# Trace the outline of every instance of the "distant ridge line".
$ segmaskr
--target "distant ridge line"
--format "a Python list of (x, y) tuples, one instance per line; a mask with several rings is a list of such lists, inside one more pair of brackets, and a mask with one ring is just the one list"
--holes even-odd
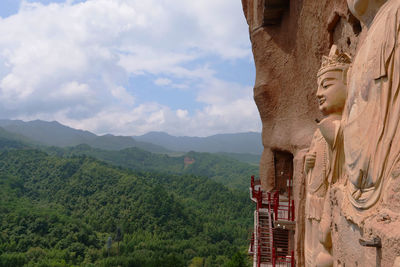
[(253, 155), (261, 155), (263, 148), (261, 142), (261, 133), (253, 132), (216, 134), (207, 137), (173, 136), (163, 132), (150, 132), (140, 136), (118, 136), (110, 134), (97, 135), (88, 131), (75, 129), (64, 125), (56, 121), (50, 121), (37, 120), (29, 121), (0, 119), (0, 126), (8, 132), (20, 135), (27, 138), (38, 144), (62, 147), (75, 146), (81, 144), (87, 144), (95, 148), (110, 150), (119, 150), (132, 147), (137, 147), (150, 152), (157, 153), (182, 152), (196, 151), (197, 152), (220, 153), (248, 154)]

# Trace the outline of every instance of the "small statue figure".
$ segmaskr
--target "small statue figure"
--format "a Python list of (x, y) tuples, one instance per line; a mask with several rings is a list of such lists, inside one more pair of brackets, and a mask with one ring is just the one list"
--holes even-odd
[(327, 176), (329, 169), (329, 160), (328, 158), (329, 150), (328, 146), (319, 129), (317, 129), (314, 134), (309, 150), (305, 158), (306, 187), (305, 226), (305, 241), (304, 246), (306, 267), (316, 266), (314, 264), (317, 256), (322, 249), (319, 239), (318, 231), (324, 204), (324, 202), (328, 186)]
[[(330, 53), (328, 57), (323, 57), (322, 66), (318, 73), (318, 88), (317, 95), (319, 108), (325, 118), (321, 122), (323, 128), (324, 134), (328, 136), (326, 141), (319, 128), (315, 132), (310, 147), (305, 159), (305, 172), (307, 176), (306, 187), (306, 202), (305, 213), (306, 217), (305, 228), (305, 261), (307, 267), (312, 267), (316, 266), (323, 261), (331, 261), (329, 250), (330, 246), (329, 241), (324, 239), (320, 244), (320, 224), (322, 217), (325, 207), (329, 185), (337, 179), (335, 156), (334, 150), (336, 146), (336, 141), (342, 113), (345, 104), (346, 96), (347, 72), (349, 68), (351, 61), (350, 57), (346, 54), (340, 54), (335, 44), (331, 49)], [(324, 232), (329, 232), (329, 226), (327, 227), (322, 227)]]

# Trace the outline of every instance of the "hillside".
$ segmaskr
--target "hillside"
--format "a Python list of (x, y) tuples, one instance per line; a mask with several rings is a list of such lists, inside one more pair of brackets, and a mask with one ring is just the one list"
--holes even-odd
[[(238, 251), (244, 251), (247, 245), (248, 230), (251, 226), (252, 206), (246, 192), (233, 191), (207, 178), (189, 175), (179, 175), (156, 174), (148, 172), (137, 172), (115, 167), (86, 156), (61, 157), (30, 149), (14, 149), (0, 151), (0, 264), (0, 266), (21, 266), (30, 262), (45, 266), (187, 266), (193, 259), (203, 258), (207, 266), (229, 266), (231, 257)], [(119, 244), (113, 244), (109, 256), (105, 244), (108, 236), (115, 238), (118, 227), (124, 236)]]
[(166, 153), (170, 151), (160, 146), (145, 142), (139, 142), (130, 137), (124, 136), (105, 135), (99, 136), (87, 131), (77, 130), (63, 125), (55, 121), (49, 122), (38, 120), (26, 122), (18, 120), (0, 120), (0, 127), (9, 132), (20, 135), (34, 143), (49, 146), (56, 146), (60, 147), (75, 146), (81, 144), (87, 144), (93, 147), (108, 150), (118, 150), (131, 147), (137, 147), (153, 152)]
[(245, 153), (258, 155), (262, 154), (261, 134), (252, 132), (245, 133), (225, 134), (219, 134), (207, 137), (190, 137), (186, 136), (176, 137), (163, 132), (151, 132), (141, 136), (134, 136), (135, 139), (139, 141), (151, 143), (162, 146), (170, 150), (187, 152), (191, 151), (215, 153), (221, 152), (232, 153)]
[(2, 131), (13, 140), (20, 140), (27, 144), (44, 146), (69, 147), (84, 144), (103, 150), (120, 150), (134, 147), (142, 149), (146, 151), (174, 156), (191, 151), (212, 153), (216, 153), (243, 162), (258, 165), (262, 150), (260, 139), (260, 134), (255, 133), (222, 134), (203, 138), (199, 137), (176, 137), (163, 133), (152, 132), (142, 136), (138, 136), (134, 138), (127, 136), (116, 136), (109, 134), (99, 136), (87, 131), (78, 130), (63, 125), (55, 121), (49, 122), (38, 120), (26, 122), (18, 120), (0, 120), (0, 138), (2, 135)]
[(71, 147), (63, 149), (54, 147), (46, 149), (49, 153), (59, 156), (88, 155), (115, 165), (138, 171), (148, 171), (175, 174), (191, 174), (205, 176), (228, 187), (243, 190), (247, 190), (249, 186), (250, 176), (258, 173), (258, 167), (229, 158), (229, 157), (207, 153), (190, 152), (179, 156), (171, 156), (163, 154), (155, 154), (136, 148), (130, 148), (119, 151), (110, 151), (92, 148), (87, 145), (80, 145), (75, 147)]
[(225, 156), (239, 161), (254, 165), (259, 166), (259, 165), (261, 158), (261, 154), (240, 153), (235, 153), (219, 152), (218, 155)]
[(28, 146), (32, 142), (23, 136), (9, 132), (0, 127), (0, 149), (11, 148), (23, 148)]
[[(234, 158), (237, 154), (220, 154), (200, 153), (191, 151), (187, 153), (176, 153), (176, 155), (153, 153), (137, 148), (129, 148), (118, 151), (93, 148), (85, 144), (66, 148), (32, 145), (32, 141), (23, 136), (6, 131), (0, 127), (0, 148), (38, 148), (53, 155), (60, 156), (87, 155), (112, 164), (138, 171), (147, 171), (174, 174), (191, 174), (205, 176), (230, 188), (242, 190), (247, 190), (249, 185), (249, 177), (258, 173), (258, 165), (238, 161)], [(258, 156), (249, 154), (251, 160)], [(245, 154), (238, 154), (239, 158), (247, 155)]]

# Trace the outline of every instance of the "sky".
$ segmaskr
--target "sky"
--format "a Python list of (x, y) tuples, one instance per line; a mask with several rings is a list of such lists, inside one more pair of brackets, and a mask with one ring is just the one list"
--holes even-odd
[(261, 123), (253, 97), (255, 72), (247, 26), (243, 13), (240, 0), (66, 0), (0, 0), (0, 119), (9, 119), (57, 121), (74, 128), (86, 130), (99, 134), (139, 135), (152, 131), (162, 131), (179, 136), (207, 136), (220, 133), (261, 131)]

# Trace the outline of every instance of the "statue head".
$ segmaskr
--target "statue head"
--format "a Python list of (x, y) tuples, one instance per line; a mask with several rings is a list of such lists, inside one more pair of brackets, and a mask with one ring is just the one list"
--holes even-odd
[(354, 16), (364, 23), (368, 25), (372, 20), (379, 9), (387, 0), (347, 0), (348, 5), (349, 9)]
[(341, 114), (345, 104), (347, 92), (347, 73), (351, 63), (351, 59), (350, 56), (344, 53), (339, 53), (336, 45), (333, 45), (331, 49), (328, 57), (323, 56), (322, 65), (317, 75), (318, 86), (317, 95), (319, 107), (324, 116), (334, 114)]

